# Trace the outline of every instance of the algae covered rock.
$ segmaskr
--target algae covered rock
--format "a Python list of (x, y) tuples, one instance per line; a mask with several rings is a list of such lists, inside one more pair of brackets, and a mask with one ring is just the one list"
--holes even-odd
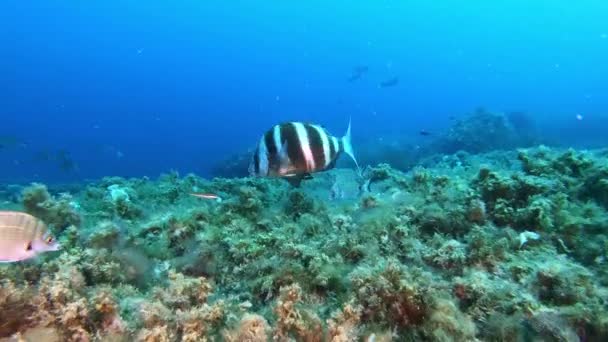
[(25, 211), (41, 219), (46, 223), (52, 226), (59, 231), (61, 231), (71, 225), (78, 226), (82, 220), (76, 210), (76, 205), (72, 201), (72, 197), (67, 194), (60, 195), (58, 199), (50, 195), (46, 186), (42, 184), (35, 183), (30, 186), (22, 190), (22, 201)]
[[(64, 248), (59, 253), (0, 268), (0, 323), (2, 336), (30, 336), (43, 326), (63, 341), (88, 339), (193, 341), (214, 340), (309, 340), (313, 341), (390, 340), (471, 341), (475, 340), (570, 339), (605, 340), (608, 335), (605, 301), (608, 279), (605, 263), (608, 258), (608, 216), (604, 189), (607, 155), (593, 151), (564, 150), (541, 147), (524, 150), (483, 154), (464, 153), (427, 160), (424, 166), (403, 173), (386, 165), (370, 166), (362, 175), (334, 169), (294, 189), (282, 180), (244, 178), (205, 180), (193, 175), (182, 177), (174, 171), (157, 179), (108, 178), (70, 190), (69, 196), (50, 186), (34, 185), (23, 191), (23, 208), (55, 225)], [(346, 189), (342, 198), (329, 200), (332, 185)], [(221, 197), (221, 201), (196, 198), (190, 193), (210, 193)], [(484, 123), (486, 128), (501, 122), (493, 117)], [(522, 244), (522, 235), (536, 237)]]
[(439, 138), (435, 145), (434, 149), (441, 153), (450, 154), (460, 150), (472, 153), (478, 153), (496, 150), (519, 147), (527, 145), (531, 143), (527, 132), (517, 130), (513, 124), (505, 114), (492, 112), (480, 108), (472, 113), (457, 121), (448, 132)]

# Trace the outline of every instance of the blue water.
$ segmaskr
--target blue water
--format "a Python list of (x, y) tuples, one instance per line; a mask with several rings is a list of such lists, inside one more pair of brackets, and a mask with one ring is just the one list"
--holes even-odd
[[(253, 146), (262, 132), (277, 122), (291, 120), (314, 121), (325, 125), (332, 132), (340, 136), (352, 116), (354, 141), (392, 136), (417, 138), (419, 129), (439, 131), (450, 126), (449, 116), (459, 116), (480, 106), (497, 111), (521, 110), (532, 113), (545, 134), (557, 137), (566, 145), (605, 145), (608, 122), (608, 2), (604, 0), (410, 1), (100, 1), (4, 0), (0, 6), (0, 136), (15, 137), (21, 142), (0, 150), (0, 181), (72, 181), (109, 175), (152, 177), (170, 170), (208, 175), (212, 164)], [(40, 158), (41, 151), (56, 151), (64, 148), (78, 167), (68, 172), (59, 168), (56, 161)], [(354, 83), (346, 82), (354, 66), (367, 65), (370, 71)], [(398, 76), (398, 86), (379, 89), (379, 83)]]

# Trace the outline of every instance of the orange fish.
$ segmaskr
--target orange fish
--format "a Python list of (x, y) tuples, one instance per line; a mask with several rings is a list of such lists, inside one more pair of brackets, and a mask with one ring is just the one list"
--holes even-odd
[(215, 194), (209, 193), (190, 193), (190, 195), (198, 198), (205, 199), (214, 200), (220, 202), (222, 201), (221, 197)]

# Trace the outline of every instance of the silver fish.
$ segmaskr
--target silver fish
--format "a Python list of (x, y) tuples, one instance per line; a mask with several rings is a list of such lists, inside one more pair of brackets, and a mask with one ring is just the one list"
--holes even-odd
[(345, 198), (345, 193), (340, 184), (337, 176), (333, 176), (332, 178), (333, 182), (330, 192), (329, 199), (332, 200), (341, 200)]
[(59, 250), (60, 246), (52, 235), (49, 234), (46, 224), (32, 215), (26, 213), (14, 211), (0, 211), (0, 262), (4, 263), (21, 261), (29, 259), (40, 253)]

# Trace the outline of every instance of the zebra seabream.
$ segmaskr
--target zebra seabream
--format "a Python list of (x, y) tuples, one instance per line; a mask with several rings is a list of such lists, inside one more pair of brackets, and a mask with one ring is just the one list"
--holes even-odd
[(351, 157), (358, 169), (359, 167), (356, 160), (351, 142), (351, 126), (349, 122), (346, 134), (340, 138), (330, 135), (325, 128), (319, 125), (299, 122), (288, 122), (273, 126), (260, 138), (249, 167), (249, 175), (261, 177), (283, 177), (295, 186), (299, 186), (303, 178), (308, 178), (310, 174), (330, 169), (334, 167), (339, 156), (343, 152)]

